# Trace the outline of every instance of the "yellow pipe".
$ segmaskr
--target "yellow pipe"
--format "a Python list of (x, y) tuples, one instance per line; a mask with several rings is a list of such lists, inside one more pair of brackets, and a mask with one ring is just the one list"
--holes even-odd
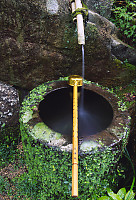
[(77, 85), (74, 85), (73, 92), (73, 140), (72, 138), (73, 143), (72, 158), (72, 196), (78, 196), (78, 112), (77, 114), (78, 110), (78, 104), (77, 89)]
[(72, 141), (73, 145), (72, 150), (72, 197), (78, 197), (78, 88), (76, 87), (81, 86), (82, 86), (83, 78), (77, 75), (73, 75), (69, 77), (69, 85), (73, 86), (73, 132)]

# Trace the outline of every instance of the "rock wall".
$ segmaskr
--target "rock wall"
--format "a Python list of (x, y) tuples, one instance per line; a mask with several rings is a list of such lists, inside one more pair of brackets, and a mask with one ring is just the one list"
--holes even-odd
[[(71, 15), (70, 5), (68, 0), (12, 0), (9, 0), (1, 2), (0, 25), (1, 23), (0, 36), (0, 80), (12, 85), (29, 90), (39, 85), (40, 84), (49, 80), (57, 79), (62, 76), (68, 76), (72, 74), (81, 74), (82, 59), (81, 52), (81, 46), (77, 44), (77, 31), (76, 26), (73, 22)], [(136, 64), (136, 52), (132, 49), (117, 39), (116, 34), (117, 31), (115, 25), (113, 24), (105, 18), (90, 10), (89, 13), (89, 20), (85, 28), (86, 43), (85, 46), (85, 78), (96, 82), (107, 83), (107, 79), (113, 79), (120, 83), (118, 76), (118, 74), (123, 72), (123, 80), (128, 74), (129, 71), (122, 69), (122, 62), (115, 63), (116, 57), (122, 61), (127, 59), (131, 64)], [(89, 8), (94, 2), (88, 0), (86, 2)], [(99, 1), (99, 4), (104, 5), (104, 1)], [(132, 78), (127, 77), (129, 82)], [(122, 52), (122, 47), (123, 49), (123, 55)]]

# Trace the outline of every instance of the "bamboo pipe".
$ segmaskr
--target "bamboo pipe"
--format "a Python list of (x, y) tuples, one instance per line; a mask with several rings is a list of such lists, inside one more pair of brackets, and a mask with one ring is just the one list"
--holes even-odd
[[(83, 18), (82, 14), (78, 14), (77, 17), (77, 24), (78, 38), (78, 44), (83, 44), (84, 46), (85, 42), (84, 27)], [(81, 8), (82, 8), (82, 5), (81, 0), (75, 0), (75, 5), (76, 9)]]
[[(75, 11), (76, 7), (75, 6), (75, 2), (73, 0), (71, 3), (71, 7), (72, 13)], [(74, 22), (74, 19), (73, 20)]]
[[(84, 46), (85, 42), (84, 27), (83, 18), (82, 14), (78, 14), (77, 16), (73, 18), (73, 21), (77, 21), (77, 25), (78, 37), (78, 44), (83, 44)], [(71, 1), (71, 5), (72, 13), (75, 11), (77, 10), (75, 9), (82, 8), (82, 5), (81, 0), (73, 0), (75, 1)]]
[(78, 197), (78, 88), (76, 87), (81, 86), (82, 86), (83, 78), (77, 75), (73, 75), (69, 77), (69, 85), (73, 86), (73, 129), (72, 144), (73, 142), (72, 151), (72, 197)]

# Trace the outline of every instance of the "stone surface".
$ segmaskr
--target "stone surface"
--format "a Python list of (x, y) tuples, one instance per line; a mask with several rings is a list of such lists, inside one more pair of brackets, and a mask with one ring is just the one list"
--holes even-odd
[(111, 38), (111, 47), (113, 55), (117, 57), (115, 58), (117, 58), (123, 61), (127, 60), (130, 63), (136, 66), (136, 51), (133, 49), (132, 49), (127, 45), (122, 42), (116, 38), (114, 40), (114, 36), (112, 37)]
[(111, 11), (113, 3), (113, 0), (84, 0), (85, 3), (89, 9), (94, 11), (101, 15), (102, 16), (108, 18), (111, 16)]
[(18, 93), (16, 89), (8, 85), (1, 82), (0, 83), (0, 128), (4, 127), (6, 125), (14, 126), (18, 121), (19, 117), (19, 97)]
[(115, 25), (111, 22), (105, 18), (96, 13), (92, 11), (89, 11), (89, 22), (93, 23), (97, 28), (100, 36), (102, 36), (106, 44), (106, 49), (107, 47), (110, 51), (110, 53), (118, 59), (122, 61), (128, 60), (128, 62), (134, 65), (136, 65), (136, 50), (134, 49), (117, 38), (117, 33), (118, 31)]
[[(0, 25), (1, 23), (0, 36), (0, 80), (15, 86), (29, 90), (49, 80), (54, 80), (64, 76), (68, 76), (72, 74), (81, 74), (82, 59), (81, 52), (81, 46), (77, 44), (77, 35), (76, 24), (73, 24), (70, 8), (68, 0), (63, 1), (61, 0), (46, 0), (48, 1), (40, 0), (33, 0), (29, 1), (25, 0), (21, 1), (13, 0), (8, 0), (5, 2), (1, 2)], [(116, 26), (105, 18), (90, 10), (89, 13), (89, 20), (85, 28), (86, 41), (85, 50), (85, 79), (101, 83), (105, 82), (108, 84), (109, 79), (114, 81), (112, 83), (120, 84), (124, 79), (129, 82), (133, 79), (134, 73), (129, 74), (129, 69), (124, 69), (121, 62), (117, 64), (115, 61), (116, 57), (122, 61), (128, 59), (128, 62), (135, 64), (136, 56), (136, 51), (117, 40), (116, 33)], [(91, 5), (91, 1), (87, 1), (87, 5)], [(105, 1), (98, 1), (102, 4)]]

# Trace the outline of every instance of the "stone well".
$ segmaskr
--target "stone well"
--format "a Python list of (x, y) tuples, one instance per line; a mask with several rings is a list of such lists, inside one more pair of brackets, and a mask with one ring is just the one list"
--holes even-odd
[[(51, 198), (71, 199), (72, 155), (71, 157), (72, 145), (71, 139), (72, 137), (72, 116), (72, 103), (72, 89), (68, 84), (68, 78), (61, 78), (61, 79), (43, 84), (32, 90), (23, 102), (20, 114), (20, 125), (22, 140), (28, 171), (32, 179), (36, 179), (45, 185), (46, 183), (46, 190), (51, 191)], [(82, 117), (81, 107), (79, 105), (79, 177), (79, 197), (84, 200), (93, 196), (96, 199), (106, 193), (106, 188), (111, 186), (112, 180), (117, 176), (116, 172), (113, 174), (116, 165), (125, 146), (126, 146), (129, 135), (129, 128), (130, 118), (125, 106), (112, 91), (95, 83), (84, 81), (84, 107), (86, 111)], [(91, 111), (91, 116), (87, 113)], [(80, 96), (80, 89), (79, 91), (79, 98)]]
[[(58, 81), (60, 80), (46, 83), (38, 87), (31, 91), (29, 96), (24, 102), (29, 102), (29, 106), (26, 111), (21, 114), (21, 122), (28, 125), (29, 134), (35, 139), (39, 140), (41, 143), (45, 143), (49, 146), (56, 147), (61, 150), (72, 151), (72, 88), (68, 85), (67, 81)], [(84, 102), (86, 111), (85, 111), (84, 115), (80, 114), (80, 105), (79, 106), (79, 151), (84, 152), (91, 151), (95, 147), (103, 148), (103, 145), (111, 147), (120, 146), (124, 140), (126, 140), (128, 136), (128, 130), (129, 116), (127, 111), (120, 100), (108, 89), (106, 89), (94, 83), (88, 82), (84, 84)], [(89, 115), (89, 112), (92, 112), (92, 115)]]

